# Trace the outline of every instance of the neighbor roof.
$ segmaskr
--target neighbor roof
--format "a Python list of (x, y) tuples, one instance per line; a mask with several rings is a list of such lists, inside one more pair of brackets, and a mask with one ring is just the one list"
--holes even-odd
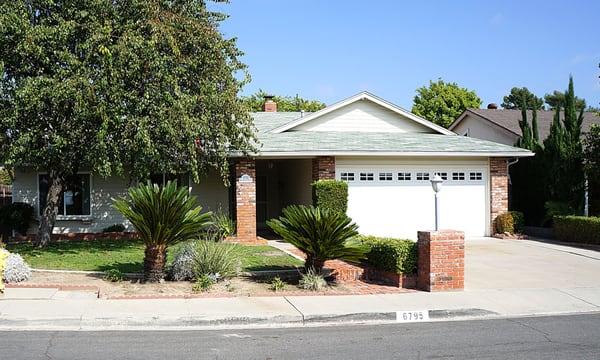
[(311, 114), (296, 112), (258, 112), (252, 114), (258, 131), (257, 135), (260, 145), (260, 152), (257, 156), (312, 156), (327, 155), (340, 156), (344, 155), (379, 156), (499, 156), (513, 157), (532, 156), (532, 152), (514, 147), (478, 139), (453, 135), (417, 133), (346, 132), (286, 131), (279, 133), (275, 131), (289, 123), (297, 123), (300, 119)]
[[(505, 129), (518, 136), (521, 136), (521, 130), (518, 122), (522, 120), (521, 110), (495, 109), (468, 109), (448, 128), (451, 130), (455, 127), (469, 114), (474, 114), (492, 123)], [(555, 113), (554, 111), (537, 111), (538, 125), (539, 134), (541, 139), (545, 139), (549, 134), (552, 123)], [(582, 134), (590, 131), (592, 124), (596, 124), (600, 125), (600, 116), (594, 112), (584, 112), (584, 116), (582, 126)], [(527, 111), (528, 120), (531, 122), (532, 116), (532, 111)], [(564, 112), (561, 112), (561, 119), (564, 119)]]

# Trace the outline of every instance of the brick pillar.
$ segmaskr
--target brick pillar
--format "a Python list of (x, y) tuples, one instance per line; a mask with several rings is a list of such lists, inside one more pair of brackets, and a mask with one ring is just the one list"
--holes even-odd
[(238, 242), (252, 243), (257, 242), (256, 231), (256, 179), (255, 160), (251, 159), (240, 159), (235, 164), (236, 210), (236, 217), (237, 235), (235, 241)]
[(490, 212), (491, 216), (490, 227), (491, 225), (490, 235), (494, 235), (494, 222), (497, 216), (508, 211), (508, 163), (506, 158), (490, 158)]
[(449, 230), (442, 230), (438, 231), (418, 231), (418, 263), (417, 288), (426, 291), (437, 291), (460, 290), (464, 290), (464, 233), (459, 231)]
[(329, 156), (321, 156), (312, 159), (312, 175), (313, 181), (328, 179), (335, 179), (335, 157)]

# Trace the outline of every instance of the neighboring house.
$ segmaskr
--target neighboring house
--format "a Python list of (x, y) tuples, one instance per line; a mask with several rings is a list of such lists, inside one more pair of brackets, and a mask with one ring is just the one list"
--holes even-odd
[[(280, 215), (283, 208), (292, 204), (311, 204), (311, 182), (321, 179), (336, 179), (347, 181), (349, 186), (348, 214), (359, 226), (360, 233), (415, 239), (417, 231), (434, 228), (434, 197), (430, 182), (435, 173), (439, 173), (445, 181), (440, 194), (440, 227), (462, 230), (469, 236), (489, 235), (492, 219), (507, 209), (507, 159), (533, 155), (529, 151), (488, 141), (459, 136), (376, 96), (363, 92), (311, 114), (277, 112), (277, 105), (271, 100), (266, 100), (263, 112), (253, 114), (261, 151), (250, 159), (232, 153), (231, 188), (226, 188), (217, 174), (209, 175), (198, 184), (191, 183), (188, 176), (180, 176), (179, 181), (189, 185), (191, 192), (206, 209), (228, 211), (237, 222), (238, 241), (255, 242), (257, 230), (264, 229), (266, 220)], [(64, 192), (63, 205), (57, 220), (55, 232), (97, 232), (109, 225), (125, 221), (113, 207), (111, 199), (125, 194), (128, 183), (126, 179), (115, 177), (104, 178), (82, 171), (76, 185)], [(13, 188), (14, 201), (28, 202), (38, 209), (47, 190), (45, 174), (18, 168)], [(152, 179), (160, 184), (172, 177), (158, 173)]]
[[(522, 115), (520, 110), (513, 110), (489, 108), (492, 104), (486, 109), (467, 109), (452, 123), (449, 129), (459, 135), (492, 141), (508, 145), (514, 145), (522, 135), (519, 123), (522, 119)], [(555, 111), (543, 111), (537, 111), (539, 136), (542, 141), (549, 135), (551, 126), (555, 115)], [(600, 125), (600, 116), (595, 112), (585, 112), (582, 125), (582, 135), (590, 130), (592, 124), (596, 124)], [(532, 111), (527, 111), (528, 120), (531, 124), (532, 116)], [(561, 119), (565, 113), (561, 112)]]

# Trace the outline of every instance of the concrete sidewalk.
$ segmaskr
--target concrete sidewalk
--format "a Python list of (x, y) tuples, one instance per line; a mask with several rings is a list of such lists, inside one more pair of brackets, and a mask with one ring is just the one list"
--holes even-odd
[(302, 326), (323, 324), (397, 322), (397, 311), (426, 311), (432, 321), (530, 316), (573, 313), (600, 312), (600, 286), (559, 289), (513, 289), (434, 293), (418, 292), (398, 294), (343, 296), (289, 296), (179, 299), (151, 300), (113, 300), (91, 299), (83, 295), (69, 297), (52, 295), (50, 290), (44, 289), (35, 295), (35, 289), (7, 289), (6, 297), (0, 300), (0, 329), (53, 329), (76, 330), (129, 329), (186, 329)]

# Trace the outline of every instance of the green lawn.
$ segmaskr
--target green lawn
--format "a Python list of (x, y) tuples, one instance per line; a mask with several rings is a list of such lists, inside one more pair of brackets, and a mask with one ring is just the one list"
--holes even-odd
[[(30, 244), (11, 244), (7, 246), (7, 250), (20, 254), (31, 267), (39, 269), (51, 269), (97, 271), (104, 271), (115, 268), (123, 272), (141, 272), (143, 268), (143, 260), (144, 246), (142, 242), (134, 240), (111, 240), (106, 239), (90, 241), (71, 241), (50, 243), (46, 249), (36, 249)], [(251, 271), (293, 268), (302, 265), (302, 262), (270, 246), (249, 246), (239, 245), (242, 250), (242, 270)], [(172, 252), (171, 250), (169, 256), (170, 262)]]

